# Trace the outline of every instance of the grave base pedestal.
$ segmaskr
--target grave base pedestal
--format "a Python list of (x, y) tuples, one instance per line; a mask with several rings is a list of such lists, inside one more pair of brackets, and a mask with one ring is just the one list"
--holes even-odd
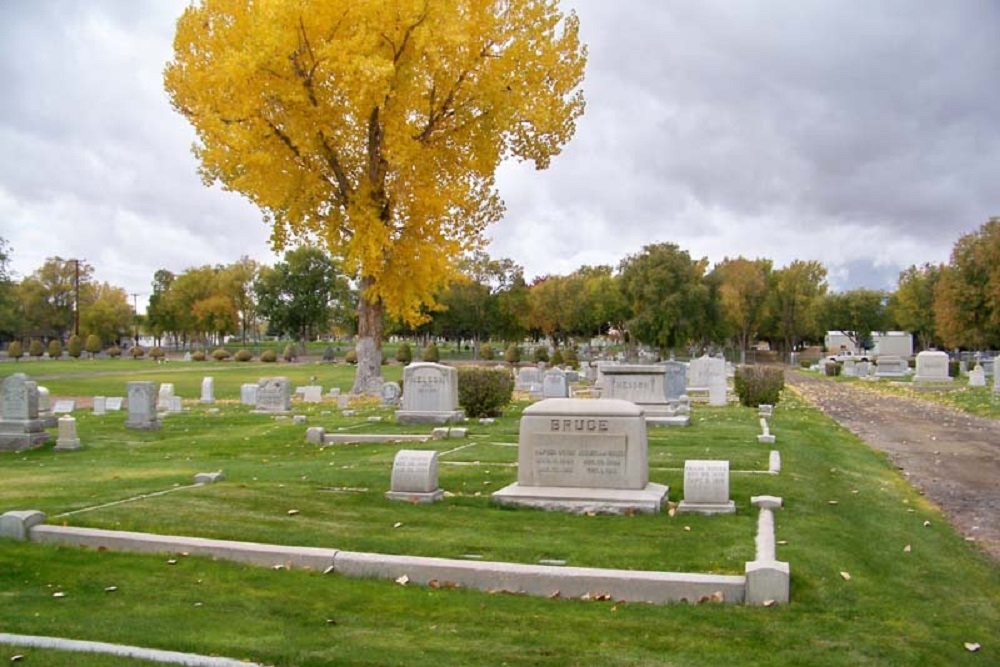
[(440, 501), (444, 496), (444, 492), (441, 488), (429, 493), (411, 492), (399, 492), (389, 491), (385, 493), (385, 497), (390, 500), (404, 502), (419, 504), (430, 504)]
[(431, 424), (440, 425), (460, 422), (465, 419), (464, 411), (460, 410), (454, 411), (413, 411), (397, 410), (395, 414), (397, 423), (410, 425), (415, 424)]
[(717, 515), (724, 514), (735, 514), (736, 509), (734, 500), (727, 503), (697, 503), (682, 501), (676, 506), (676, 513), (681, 514)]
[(669, 490), (668, 486), (649, 482), (643, 489), (616, 489), (561, 487), (522, 486), (516, 482), (492, 494), (492, 500), (499, 505), (529, 507), (575, 513), (625, 514), (629, 512), (658, 513), (666, 502)]

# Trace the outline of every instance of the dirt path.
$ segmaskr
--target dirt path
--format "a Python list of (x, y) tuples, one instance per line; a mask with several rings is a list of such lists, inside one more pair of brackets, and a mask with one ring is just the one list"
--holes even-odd
[(872, 447), (886, 453), (915, 487), (937, 504), (962, 534), (978, 543), (995, 558), (1000, 559), (1000, 421), (973, 416), (953, 409), (919, 400), (890, 396), (853, 384), (838, 383), (789, 370), (786, 374), (787, 383), (826, 414), (857, 435)]

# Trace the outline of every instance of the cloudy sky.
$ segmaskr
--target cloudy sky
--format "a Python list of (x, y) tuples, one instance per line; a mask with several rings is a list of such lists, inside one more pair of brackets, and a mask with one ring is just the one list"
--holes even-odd
[[(515, 259), (529, 276), (568, 273), (585, 264), (613, 264), (651, 243), (669, 242), (713, 262), (737, 256), (770, 258), (778, 268), (796, 259), (818, 259), (828, 267), (832, 288), (893, 288), (900, 270), (914, 264), (946, 261), (955, 241), (1000, 213), (1000, 4), (994, 0), (879, 0), (744, 0), (573, 0), (590, 53), (585, 88), (588, 107), (573, 141), (544, 173), (525, 165), (503, 165), (498, 181), (509, 213), (490, 233), (490, 255)], [(171, 58), (174, 24), (188, 0), (0, 0), (0, 235), (13, 247), (12, 267), (19, 276), (29, 275), (51, 256), (83, 259), (95, 267), (96, 278), (138, 293), (141, 311), (155, 270), (231, 263), (244, 254), (273, 264), (262, 215), (238, 195), (202, 186), (190, 149), (194, 132), (170, 107), (162, 85), (162, 67)]]

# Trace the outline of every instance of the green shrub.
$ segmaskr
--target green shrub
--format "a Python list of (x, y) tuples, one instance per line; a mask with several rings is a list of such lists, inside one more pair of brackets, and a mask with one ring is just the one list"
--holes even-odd
[(130, 353), (133, 358), (137, 360), (143, 358), (145, 355), (145, 349), (138, 345), (136, 345), (131, 348)]
[(480, 345), (479, 351), (479, 355), (481, 359), (488, 360), (493, 360), (495, 357), (495, 352), (491, 344), (487, 342)]
[(734, 379), (736, 392), (741, 404), (748, 407), (757, 407), (761, 404), (776, 405), (780, 398), (780, 393), (784, 386), (784, 373), (782, 369), (768, 366), (739, 366)]
[(405, 365), (412, 362), (412, 351), (410, 345), (403, 341), (398, 348), (395, 357), (397, 361)]
[(296, 360), (296, 347), (294, 343), (289, 343), (285, 348), (283, 352), (282, 358), (287, 362), (291, 362)]
[(465, 412), (466, 416), (474, 418), (498, 416), (513, 398), (513, 380), (509, 371), (505, 368), (490, 368), (474, 366), (458, 367), (458, 402)]
[(223, 348), (216, 348), (212, 353), (212, 357), (217, 361), (224, 361), (229, 359), (232, 355), (227, 349)]
[(23, 355), (23, 351), (22, 346), (20, 342), (15, 340), (10, 343), (7, 350), (7, 356), (16, 360), (19, 360)]
[(277, 355), (275, 349), (265, 349), (260, 355), (260, 361), (266, 363), (275, 363), (277, 360)]
[(101, 351), (102, 343), (100, 336), (96, 334), (91, 334), (87, 336), (84, 348), (86, 352), (90, 354), (92, 358)]
[(154, 360), (158, 361), (162, 360), (165, 356), (165, 351), (159, 346), (154, 346), (150, 351), (150, 355)]
[(440, 353), (435, 343), (432, 342), (425, 347), (422, 352), (422, 360), (425, 362), (431, 362), (436, 363), (440, 361)]
[(79, 359), (83, 351), (83, 342), (78, 335), (74, 334), (69, 338), (68, 345), (68, 353), (71, 358)]
[(948, 376), (952, 378), (956, 378), (960, 376), (960, 362), (957, 360), (949, 360), (948, 365)]
[(357, 363), (357, 354), (356, 350), (352, 349), (345, 353), (345, 362), (352, 365)]
[(554, 366), (562, 366), (564, 363), (564, 358), (559, 348), (555, 348), (555, 349), (551, 357), (551, 364)]
[(245, 349), (241, 349), (235, 354), (234, 359), (239, 362), (248, 362), (252, 360), (253, 356), (249, 350)]
[(322, 362), (333, 362), (335, 359), (335, 350), (331, 345), (327, 345), (324, 349), (322, 356)]
[(807, 360), (799, 360), (799, 364), (801, 368), (806, 369), (807, 369), (811, 368), (812, 364), (813, 363)]
[(384, 350), (381, 351), (380, 364), (383, 366), (388, 365), (389, 361), (389, 353)]
[(43, 344), (38, 339), (32, 339), (29, 345), (29, 349), (28, 351), (30, 356), (38, 358), (42, 357), (45, 351)]
[(515, 344), (511, 342), (506, 349), (504, 354), (504, 358), (506, 362), (513, 364), (519, 363), (521, 359), (521, 352), (519, 347)]
[(119, 358), (121, 355), (121, 348), (116, 345), (112, 345), (106, 352), (109, 357), (114, 358)]
[(579, 361), (575, 347), (569, 346), (571, 347), (567, 347), (563, 355), (565, 365), (575, 369), (579, 368)]
[(534, 349), (533, 355), (533, 359), (536, 363), (545, 362), (549, 362), (549, 356), (548, 352), (547, 347), (543, 346), (539, 346)]
[(191, 361), (202, 362), (206, 360), (206, 353), (202, 350), (195, 350), (191, 355)]
[(54, 339), (49, 342), (48, 349), (48, 354), (50, 358), (54, 359), (58, 359), (62, 357), (63, 352), (63, 348), (61, 343), (58, 339)]
[(826, 376), (833, 377), (841, 375), (842, 364), (838, 362), (828, 360), (825, 364), (824, 368)]
[(915, 358), (910, 358), (907, 360), (907, 364), (910, 369), (915, 369), (916, 367), (916, 362)]

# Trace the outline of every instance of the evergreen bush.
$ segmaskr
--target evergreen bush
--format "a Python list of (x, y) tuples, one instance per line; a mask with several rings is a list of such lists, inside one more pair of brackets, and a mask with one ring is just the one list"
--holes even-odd
[(952, 378), (956, 378), (960, 376), (961, 372), (960, 367), (960, 362), (957, 360), (949, 360), (948, 365), (948, 376)]
[(780, 393), (784, 386), (784, 373), (782, 369), (768, 366), (739, 366), (734, 379), (736, 392), (741, 404), (747, 407), (757, 407), (761, 404), (776, 405), (780, 398)]
[(799, 360), (799, 364), (801, 368), (806, 369), (807, 369), (811, 368), (812, 364), (813, 363), (808, 360)]
[(504, 360), (509, 363), (514, 364), (519, 363), (521, 359), (521, 352), (519, 347), (514, 343), (510, 343), (507, 347), (504, 354)]
[(217, 361), (224, 361), (229, 359), (232, 355), (227, 349), (223, 348), (216, 348), (212, 353), (212, 357)]
[(425, 347), (422, 352), (422, 360), (425, 362), (431, 362), (436, 363), (440, 361), (440, 353), (435, 343), (432, 342)]
[(490, 368), (478, 366), (463, 366), (458, 368), (458, 400), (467, 417), (476, 418), (498, 416), (513, 398), (513, 380), (509, 371), (505, 368)]
[(101, 351), (102, 343), (100, 336), (96, 334), (91, 334), (87, 336), (84, 348), (86, 352), (90, 354), (92, 358)]
[(282, 358), (287, 362), (291, 362), (296, 360), (296, 352), (294, 343), (289, 343), (285, 348), (283, 352)]
[(49, 342), (48, 349), (48, 354), (50, 358), (54, 359), (58, 359), (62, 357), (63, 352), (63, 348), (61, 343), (58, 339), (54, 339)]
[(40, 340), (32, 339), (30, 343), (28, 352), (30, 356), (38, 358), (42, 357), (46, 350)]
[(107, 351), (107, 355), (111, 358), (118, 359), (121, 355), (121, 348), (116, 345), (112, 345)]
[(357, 363), (357, 354), (356, 350), (352, 349), (347, 351), (345, 355), (345, 362), (352, 365)]
[(549, 362), (549, 356), (548, 352), (547, 347), (543, 346), (539, 346), (534, 349), (533, 356), (533, 361), (537, 363), (545, 362)]
[(562, 366), (564, 363), (564, 358), (559, 348), (555, 348), (555, 349), (551, 357), (551, 364), (554, 366)]
[(143, 358), (145, 355), (145, 349), (138, 345), (136, 345), (131, 348), (130, 353), (133, 358), (137, 360)]
[(206, 360), (206, 353), (202, 350), (195, 350), (191, 355), (191, 361), (202, 362)]
[(150, 351), (150, 356), (158, 362), (162, 360), (165, 356), (165, 351), (159, 346), (154, 346)]
[(10, 343), (7, 350), (7, 354), (8, 358), (12, 358), (16, 361), (20, 359), (23, 355), (23, 351), (21, 343), (16, 340)]
[(579, 368), (579, 361), (575, 347), (571, 346), (566, 348), (565, 352), (563, 355), (565, 365), (575, 369)]
[(265, 349), (260, 355), (260, 361), (266, 363), (275, 363), (277, 360), (277, 355), (275, 349)]
[(491, 344), (487, 342), (480, 345), (479, 351), (479, 355), (481, 359), (486, 360), (493, 360), (495, 357), (495, 352)]
[(83, 350), (83, 342), (78, 335), (74, 334), (69, 338), (68, 345), (68, 353), (71, 358), (78, 359), (81, 357)]
[(834, 361), (826, 361), (824, 368), (826, 376), (833, 377), (841, 375), (842, 364), (838, 362)]
[(245, 349), (241, 349), (235, 354), (234, 359), (239, 362), (248, 362), (252, 360), (253, 356), (249, 350)]
[(412, 351), (410, 345), (403, 341), (398, 348), (395, 357), (397, 361), (405, 365), (412, 362)]

